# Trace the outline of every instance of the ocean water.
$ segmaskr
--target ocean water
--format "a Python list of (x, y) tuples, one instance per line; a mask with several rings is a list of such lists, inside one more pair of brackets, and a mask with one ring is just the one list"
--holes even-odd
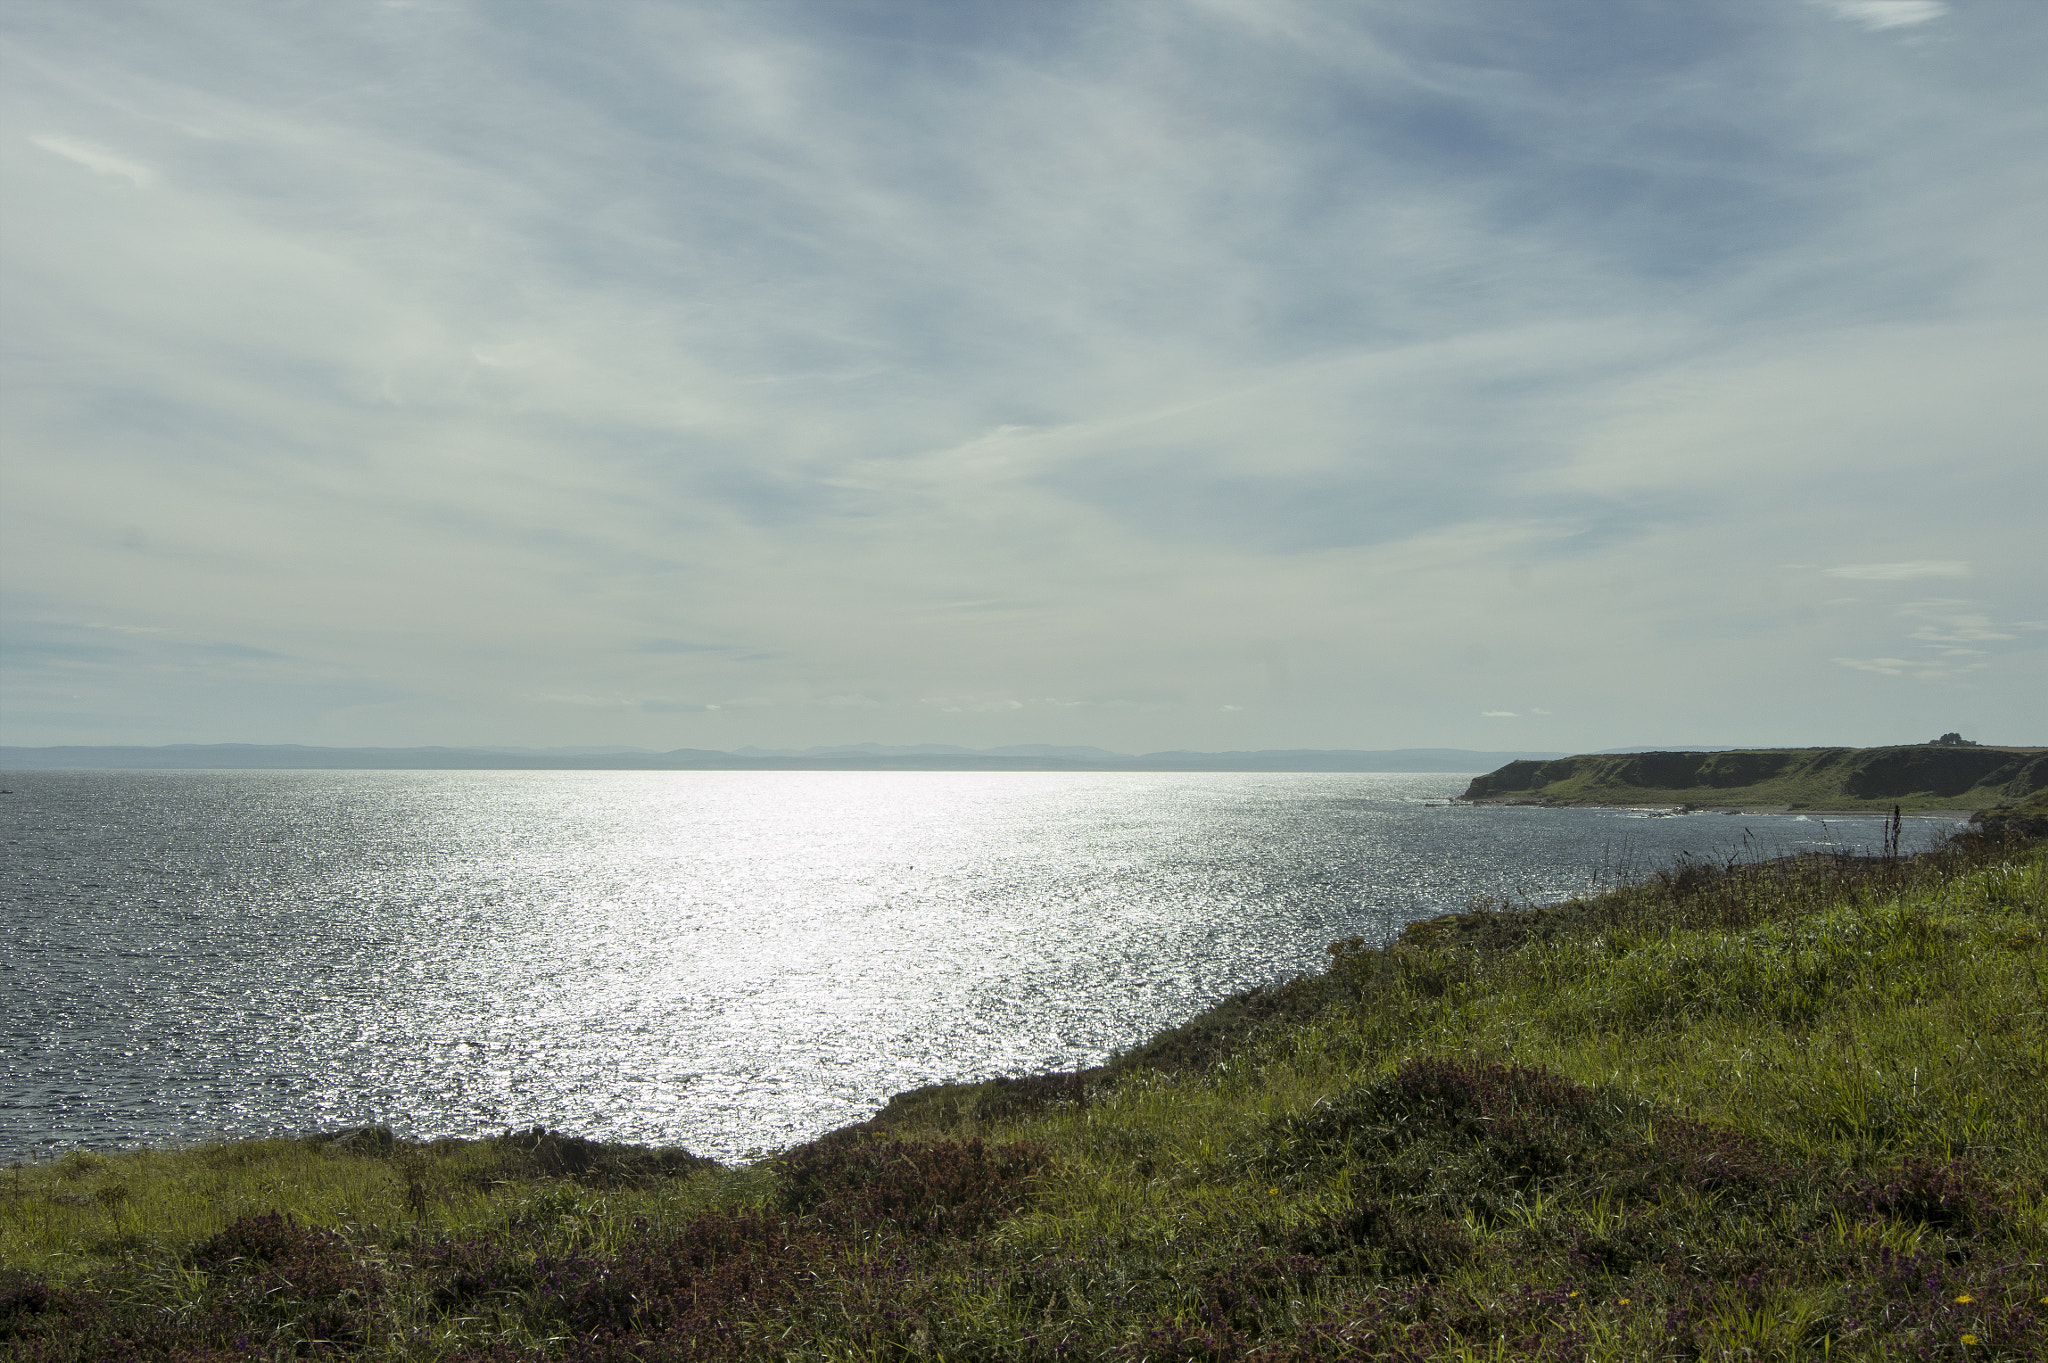
[[(1090, 1065), (1236, 990), (1317, 967), (1327, 942), (1355, 934), (1373, 939), (1482, 895), (1543, 901), (1687, 854), (1721, 857), (1879, 844), (1879, 820), (1448, 806), (1468, 778), (1432, 775), (816, 772), (10, 772), (0, 782), (0, 1159), (37, 1158), (71, 1146), (175, 1142), (384, 1123), (419, 1138), (541, 1124), (594, 1137), (680, 1145), (723, 1159), (790, 1144), (870, 1114), (892, 1093), (924, 1083)], [(1954, 821), (1913, 820), (1908, 841), (1938, 840)]]

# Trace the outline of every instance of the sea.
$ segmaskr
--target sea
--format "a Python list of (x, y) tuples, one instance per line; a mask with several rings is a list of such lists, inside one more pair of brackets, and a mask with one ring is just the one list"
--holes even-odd
[[(75, 1147), (161, 1146), (386, 1124), (408, 1137), (474, 1136), (539, 1125), (588, 1137), (682, 1147), (726, 1161), (771, 1152), (873, 1114), (892, 1093), (929, 1084), (1096, 1064), (1234, 992), (1318, 968), (1336, 939), (1383, 940), (1410, 921), (1484, 902), (1546, 903), (1690, 857), (1746, 860), (1810, 849), (1875, 851), (1880, 819), (1457, 805), (1468, 774), (435, 771), (0, 772), (0, 1160), (40, 1160)], [(1908, 850), (1952, 833), (1956, 820), (1912, 819)]]

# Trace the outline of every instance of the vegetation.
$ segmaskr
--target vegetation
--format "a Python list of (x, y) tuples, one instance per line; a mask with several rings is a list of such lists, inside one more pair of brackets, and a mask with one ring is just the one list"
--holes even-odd
[(1979, 810), (2048, 790), (2048, 749), (1981, 747), (1949, 734), (1927, 744), (1873, 749), (1825, 748), (1689, 753), (1656, 752), (1513, 762), (1473, 781), (1463, 797), (1473, 801), (1562, 805), (1666, 804), (1705, 808), (1782, 808), (1889, 813), (1893, 810)]
[(2048, 836), (2048, 786), (2013, 803), (1994, 806), (1977, 812), (1971, 821), (1996, 836), (2014, 838)]
[(376, 1129), (327, 1138), (65, 1159), (5, 1172), (0, 1200), (0, 1356), (13, 1358), (802, 1359), (2038, 1359), (2048, 1343), (2048, 848), (1991, 830), (1924, 856), (1680, 865), (1614, 894), (1533, 911), (1486, 905), (1409, 929), (1388, 949), (1339, 942), (1324, 974), (1249, 994), (1097, 1071), (904, 1094), (875, 1120), (745, 1169), (540, 1133), (416, 1146)]

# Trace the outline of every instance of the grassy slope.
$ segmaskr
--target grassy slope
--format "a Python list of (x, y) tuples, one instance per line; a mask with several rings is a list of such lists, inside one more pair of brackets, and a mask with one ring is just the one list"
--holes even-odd
[(1915, 747), (1758, 750), (1708, 754), (1655, 753), (1579, 756), (1546, 762), (1515, 762), (1473, 781), (1466, 799), (1555, 804), (1688, 804), (1705, 808), (1783, 807), (1870, 812), (1983, 809), (2048, 789), (2048, 757), (2037, 749)]
[(1980, 811), (1973, 817), (1973, 821), (2002, 835), (2023, 836), (2048, 836), (2048, 787), (2015, 801), (1996, 805)]
[(1987, 844), (1903, 863), (1803, 860), (1726, 872), (1684, 865), (1628, 892), (1529, 914), (1477, 912), (1413, 928), (1392, 951), (1340, 943), (1327, 975), (1249, 996), (1102, 1072), (1055, 1081), (928, 1090), (894, 1104), (878, 1122), (752, 1169), (684, 1171), (617, 1151), (539, 1143), (264, 1142), (13, 1169), (0, 1186), (0, 1348), (24, 1357), (253, 1356), (322, 1338), (366, 1358), (876, 1357), (2035, 1358), (2048, 1348), (2048, 850)]

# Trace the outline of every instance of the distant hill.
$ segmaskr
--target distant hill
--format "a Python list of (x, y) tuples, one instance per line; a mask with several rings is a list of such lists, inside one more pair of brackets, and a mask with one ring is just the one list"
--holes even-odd
[(748, 759), (765, 757), (817, 759), (833, 759), (869, 757), (933, 757), (950, 759), (972, 757), (1001, 757), (1070, 759), (1090, 763), (1124, 760), (1130, 756), (1091, 746), (1061, 746), (1041, 744), (1017, 745), (976, 750), (949, 744), (886, 745), (872, 742), (852, 745), (816, 746), (804, 749), (765, 749), (749, 745), (732, 751), (734, 756)]
[(882, 770), (1364, 772), (1455, 773), (1483, 771), (1517, 759), (1560, 757), (1558, 753), (1430, 748), (1389, 750), (1268, 750), (1213, 753), (1178, 751), (1125, 756), (1098, 749), (1032, 745), (982, 750), (933, 745), (898, 747), (870, 744), (802, 750), (743, 749), (737, 753), (685, 748), (662, 753), (634, 749), (384, 748), (334, 748), (293, 745), (218, 744), (149, 746), (0, 747), (0, 770), (496, 769), (503, 770)]
[(1926, 745), (1862, 749), (1824, 748), (1579, 755), (1553, 760), (1517, 760), (1473, 781), (1463, 797), (1474, 802), (1561, 805), (1665, 804), (1715, 808), (1768, 808), (1889, 811), (1894, 805), (1910, 810), (1975, 810), (2023, 799), (2048, 788), (2048, 749)]

